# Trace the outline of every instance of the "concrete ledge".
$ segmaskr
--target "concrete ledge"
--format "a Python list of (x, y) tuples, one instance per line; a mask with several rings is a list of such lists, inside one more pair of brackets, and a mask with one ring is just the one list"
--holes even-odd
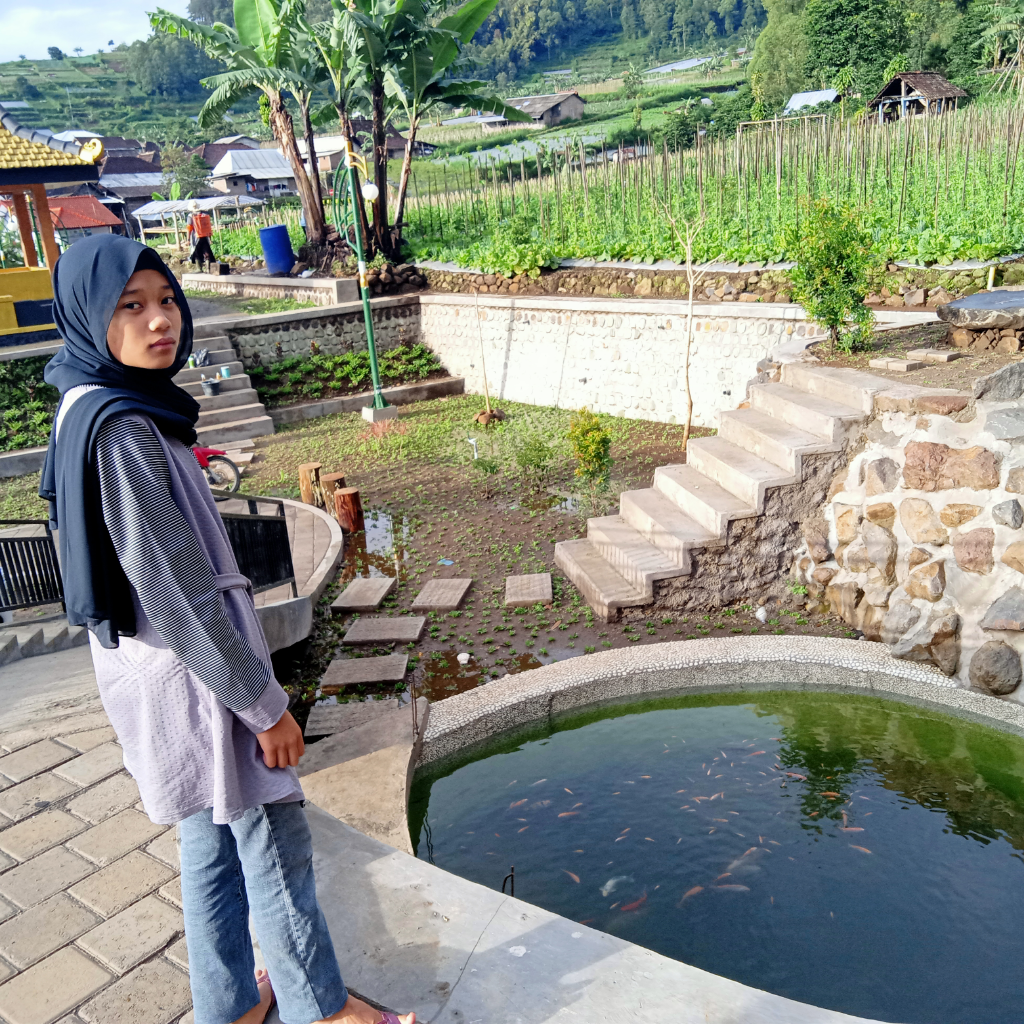
[(299, 589), (300, 596), (307, 596), (313, 604), (319, 600), (342, 560), (344, 552), (344, 535), (337, 521), (324, 510), (293, 499), (279, 499), (286, 505), (290, 505), (305, 512), (316, 516), (323, 521), (330, 531), (331, 540), (327, 550), (309, 578)]
[[(271, 327), (348, 314), (362, 315), (362, 302), (358, 300), (322, 307), (295, 310), (278, 313), (228, 318), (213, 317), (197, 320), (195, 324), (195, 341), (211, 337), (217, 337), (226, 333), (243, 331), (250, 332)], [(373, 310), (405, 306), (419, 306), (420, 294), (388, 296), (371, 299), (371, 306)]]
[(196, 273), (182, 274), (182, 286), (227, 295), (247, 297), (311, 299), (321, 305), (328, 305), (359, 300), (358, 285), (356, 278), (294, 278), (255, 274), (234, 274), (225, 276)]
[(656, 694), (775, 689), (816, 689), (865, 693), (930, 707), (1024, 736), (1024, 706), (961, 689), (934, 666), (894, 659), (883, 644), (832, 638), (758, 636), (681, 641), (585, 655), (511, 676), (433, 704), (419, 764), (444, 760), (509, 729), (608, 701), (627, 701)]
[(45, 460), (47, 446), (42, 446), (0, 453), (0, 478), (19, 477), (41, 470)]
[[(355, 395), (338, 397), (319, 402), (305, 403), (268, 410), (268, 414), (276, 425), (300, 422), (334, 414), (358, 411), (372, 403), (372, 390)], [(465, 389), (465, 380), (461, 377), (449, 377), (431, 381), (421, 382), (382, 389), (384, 396), (391, 405), (403, 405), (450, 395), (463, 394)]]
[(311, 631), (313, 622), (311, 598), (307, 595), (301, 595), (295, 598), (257, 607), (256, 611), (265, 635), (271, 653), (294, 645), (307, 637)]
[[(437, 1024), (466, 1024), (470, 1022), (540, 1024), (616, 1024), (626, 1021), (676, 1022), (685, 1024), (867, 1024), (864, 1019), (796, 1002), (692, 967), (454, 875), (360, 833), (314, 805), (308, 803), (318, 895), (348, 987), (398, 1012), (416, 1011), (417, 1019)], [(280, 1021), (275, 1008), (266, 1020)]]

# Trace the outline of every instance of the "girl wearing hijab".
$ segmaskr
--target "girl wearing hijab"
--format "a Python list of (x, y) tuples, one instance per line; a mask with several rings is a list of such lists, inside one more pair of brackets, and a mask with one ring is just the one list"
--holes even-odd
[[(49, 445), (40, 494), (51, 502), (51, 518), (58, 529), (68, 621), (88, 628), (99, 692), (151, 820), (180, 827), (182, 898), (196, 1024), (261, 1024), (275, 997), (285, 1023), (414, 1024), (415, 1017), (379, 1013), (347, 993), (315, 891), (310, 835), (295, 767), (304, 748), (301, 731), (287, 710), (288, 697), (273, 676), (270, 655), (255, 611), (250, 582), (240, 573), (204, 475), (191, 452), (199, 409), (194, 399), (172, 382), (192, 351), (192, 319), (177, 280), (153, 250), (118, 235), (93, 235), (71, 245), (54, 270), (54, 316), (65, 346), (46, 368), (45, 379), (62, 393)], [(269, 972), (256, 973), (248, 925), (250, 911)]]

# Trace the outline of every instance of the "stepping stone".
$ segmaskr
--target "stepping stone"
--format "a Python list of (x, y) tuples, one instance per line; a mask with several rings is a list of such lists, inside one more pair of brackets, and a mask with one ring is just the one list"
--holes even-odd
[(342, 639), (343, 644), (366, 643), (388, 643), (393, 642), (406, 643), (417, 642), (425, 624), (425, 616), (408, 616), (388, 617), (362, 617), (351, 625)]
[(919, 360), (888, 358), (881, 357), (869, 361), (869, 368), (876, 369), (886, 370), (890, 372), (907, 372), (923, 368), (926, 364)]
[(451, 611), (457, 609), (472, 582), (469, 578), (434, 579), (429, 581), (416, 597), (411, 606), (412, 611)]
[(354, 578), (331, 605), (332, 610), (347, 612), (364, 611), (375, 611), (386, 596), (397, 587), (397, 578), (393, 577)]
[(963, 357), (964, 353), (959, 351), (950, 351), (930, 349), (917, 349), (907, 352), (908, 358), (936, 364), (948, 363), (957, 359)]
[(310, 710), (304, 732), (306, 736), (334, 735), (378, 719), (399, 709), (398, 699), (390, 699), (329, 705), (314, 706)]
[(325, 692), (329, 689), (339, 689), (347, 685), (394, 681), (401, 681), (405, 676), (408, 659), (407, 654), (394, 654), (380, 657), (350, 658), (337, 658), (332, 660), (321, 680), (321, 689)]
[(507, 577), (506, 582), (505, 599), (504, 603), (505, 607), (514, 607), (529, 606), (537, 603), (549, 604), (553, 601), (551, 574), (547, 573)]

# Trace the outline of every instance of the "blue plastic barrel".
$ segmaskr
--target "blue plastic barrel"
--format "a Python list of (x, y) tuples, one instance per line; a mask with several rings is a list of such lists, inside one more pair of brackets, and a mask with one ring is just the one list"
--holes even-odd
[(282, 224), (261, 228), (259, 232), (266, 268), (271, 275), (279, 275), (289, 273), (296, 260), (286, 225)]

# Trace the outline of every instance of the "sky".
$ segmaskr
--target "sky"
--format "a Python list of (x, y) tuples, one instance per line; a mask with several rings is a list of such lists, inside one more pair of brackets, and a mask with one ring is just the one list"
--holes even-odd
[(3, 31), (0, 35), (0, 61), (17, 60), (22, 53), (30, 59), (46, 59), (48, 46), (56, 46), (68, 54), (79, 46), (87, 54), (110, 49), (109, 41), (130, 43), (149, 34), (149, 26), (145, 11), (158, 7), (180, 14), (187, 14), (188, 0), (48, 0), (0, 0), (3, 10)]

